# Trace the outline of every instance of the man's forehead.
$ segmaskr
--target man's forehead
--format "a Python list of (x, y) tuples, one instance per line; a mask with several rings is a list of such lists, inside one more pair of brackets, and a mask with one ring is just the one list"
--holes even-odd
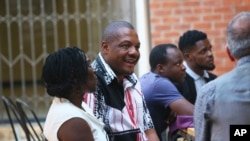
[(195, 48), (199, 49), (207, 47), (210, 47), (211, 45), (210, 41), (207, 39), (203, 39), (205, 40), (200, 40), (196, 42), (195, 47)]
[(118, 39), (124, 41), (131, 41), (133, 39), (134, 40), (138, 40), (139, 43), (139, 38), (137, 32), (133, 29), (126, 28), (124, 29), (118, 30), (120, 31), (116, 33), (118, 34), (113, 38)]

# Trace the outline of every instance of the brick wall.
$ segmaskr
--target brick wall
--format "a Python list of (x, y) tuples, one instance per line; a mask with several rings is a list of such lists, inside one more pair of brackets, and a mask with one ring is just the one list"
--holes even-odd
[(220, 75), (232, 69), (235, 64), (229, 60), (225, 51), (226, 39), (226, 28), (230, 19), (240, 11), (250, 11), (250, 0), (149, 0), (150, 8), (150, 21), (151, 27), (152, 47), (160, 43), (173, 43), (177, 45), (179, 37), (184, 32), (189, 29), (197, 29), (206, 32), (210, 41), (213, 46), (213, 51), (215, 59), (216, 68), (213, 72), (218, 75)]

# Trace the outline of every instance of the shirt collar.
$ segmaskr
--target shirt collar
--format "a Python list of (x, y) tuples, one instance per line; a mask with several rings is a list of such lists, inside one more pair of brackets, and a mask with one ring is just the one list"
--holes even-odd
[(250, 55), (246, 56), (245, 56), (239, 59), (237, 63), (238, 67), (239, 66), (248, 62), (250, 62)]
[(209, 76), (207, 72), (207, 71), (204, 70), (203, 75), (204, 76), (201, 76), (196, 73), (188, 66), (186, 62), (183, 63), (186, 68), (186, 73), (187, 73), (195, 80), (199, 79), (201, 77), (209, 78)]
[(101, 62), (105, 69), (107, 74), (111, 77), (112, 81), (115, 77), (116, 79), (116, 75), (111, 68), (106, 62), (103, 58), (100, 52), (98, 55), (101, 61)]

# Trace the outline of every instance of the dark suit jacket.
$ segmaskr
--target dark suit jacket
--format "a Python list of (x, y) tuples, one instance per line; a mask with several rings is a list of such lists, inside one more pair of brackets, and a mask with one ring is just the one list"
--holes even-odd
[[(190, 102), (193, 104), (195, 103), (197, 93), (196, 90), (194, 80), (190, 75), (186, 73), (186, 77), (183, 83), (179, 84), (175, 84), (180, 93)], [(209, 76), (209, 79), (206, 81), (208, 82), (215, 79), (217, 76), (214, 74), (208, 72)]]

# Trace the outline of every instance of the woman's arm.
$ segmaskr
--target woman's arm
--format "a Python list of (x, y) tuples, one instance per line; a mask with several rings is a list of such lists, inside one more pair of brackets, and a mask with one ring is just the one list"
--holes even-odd
[(73, 118), (62, 124), (62, 125), (59, 129), (57, 135), (59, 140), (62, 141), (94, 141), (92, 133), (90, 128), (87, 122), (84, 120), (80, 118)]

